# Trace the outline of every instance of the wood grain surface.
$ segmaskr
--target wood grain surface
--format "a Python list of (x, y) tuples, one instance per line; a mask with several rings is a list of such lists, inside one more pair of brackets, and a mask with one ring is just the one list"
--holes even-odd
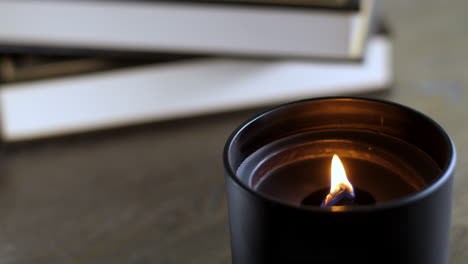
[[(222, 148), (229, 134), (237, 126), (259, 109), (155, 124), (141, 128), (131, 128), (116, 132), (45, 141), (25, 145), (4, 147), (0, 169), (0, 263), (17, 264), (63, 263), (67, 264), (90, 263), (153, 263), (176, 264), (186, 263), (215, 264), (230, 263), (230, 255), (222, 160)], [(463, 0), (388, 0), (384, 2), (386, 16), (394, 33), (395, 47), (395, 84), (391, 92), (379, 97), (409, 105), (431, 116), (445, 127), (454, 139), (458, 149), (459, 158), (456, 177), (450, 264), (466, 264), (468, 256), (468, 179), (465, 172), (468, 168), (468, 104), (467, 87), (468, 51), (467, 16), (468, 2)]]

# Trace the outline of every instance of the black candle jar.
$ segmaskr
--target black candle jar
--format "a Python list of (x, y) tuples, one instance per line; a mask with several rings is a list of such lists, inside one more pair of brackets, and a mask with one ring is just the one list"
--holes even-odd
[[(225, 163), (231, 237), (232, 258), (234, 264), (291, 263), (367, 263), (446, 264), (448, 259), (452, 183), (456, 157), (455, 148), (451, 140), (441, 127), (425, 115), (403, 106), (383, 101), (354, 98), (319, 98), (291, 103), (274, 108), (252, 119), (235, 131), (226, 144), (224, 159)], [(337, 154), (342, 158), (351, 182), (358, 190), (356, 198), (370, 197), (365, 204), (359, 204), (319, 208), (314, 197), (321, 194), (329, 185), (329, 167), (331, 156)]]

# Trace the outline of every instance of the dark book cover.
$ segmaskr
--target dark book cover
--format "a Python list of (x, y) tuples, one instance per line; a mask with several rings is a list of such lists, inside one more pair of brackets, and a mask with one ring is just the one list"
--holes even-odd
[[(176, 2), (185, 3), (202, 3), (215, 4), (238, 5), (250, 5), (257, 6), (280, 7), (286, 7), (309, 8), (328, 9), (348, 11), (354, 11), (359, 10), (360, 6), (360, 0), (137, 0), (143, 2), (156, 2), (154, 1), (174, 3)], [(129, 1), (127, 0), (101, 0), (104, 1)]]

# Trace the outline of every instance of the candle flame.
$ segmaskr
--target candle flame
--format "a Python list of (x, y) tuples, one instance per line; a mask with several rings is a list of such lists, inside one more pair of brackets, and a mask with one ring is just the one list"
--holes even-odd
[(323, 203), (322, 202), (322, 207), (332, 206), (337, 203), (343, 198), (354, 198), (355, 196), (353, 187), (349, 181), (346, 174), (344, 167), (339, 157), (335, 154), (332, 159), (331, 168), (331, 182), (330, 193), (326, 197)]

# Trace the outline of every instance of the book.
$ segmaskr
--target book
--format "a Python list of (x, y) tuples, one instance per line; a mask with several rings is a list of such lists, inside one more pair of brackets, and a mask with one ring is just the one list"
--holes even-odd
[(89, 74), (45, 80), (20, 82), (0, 85), (0, 104), (1, 136), (4, 141), (11, 142), (42, 138), (157, 121), (273, 104), (311, 97), (360, 93), (379, 90), (387, 88), (392, 80), (391, 55), (391, 42), (385, 37), (378, 36), (370, 39), (363, 60), (355, 62), (342, 62), (295, 60), (267, 60), (220, 58), (208, 58), (149, 65)]
[[(63, 52), (63, 50), (96, 50), (134, 53), (138, 52), (147, 53), (156, 52), (163, 53), (254, 56), (259, 57), (296, 57), (344, 59), (358, 59), (362, 56), (374, 8), (374, 0), (361, 0), (356, 8), (356, 1), (330, 1), (328, 9), (325, 1), (316, 0), (307, 6), (307, 1), (275, 1), (259, 0), (227, 1), (220, 0), (214, 1), (111, 1), (99, 0), (93, 1), (81, 0), (73, 1), (51, 0), (1, 0), (0, 6), (0, 51), (45, 49), (51, 51)], [(345, 3), (341, 7), (335, 3)]]

